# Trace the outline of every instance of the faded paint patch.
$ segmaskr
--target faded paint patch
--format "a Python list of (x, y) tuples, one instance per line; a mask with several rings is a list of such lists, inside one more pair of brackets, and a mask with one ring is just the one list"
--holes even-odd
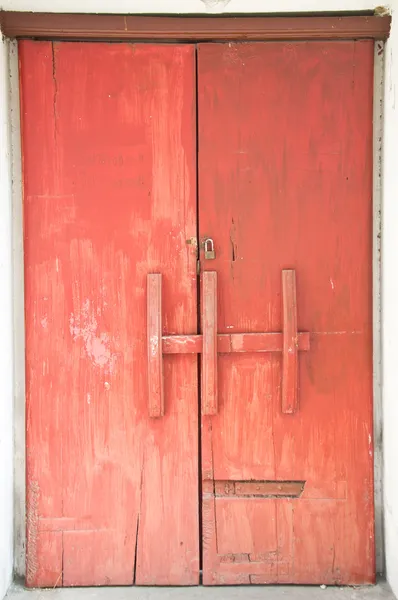
[(26, 574), (26, 580), (28, 585), (35, 585), (38, 568), (37, 543), (38, 523), (39, 486), (39, 483), (35, 480), (32, 479), (28, 482), (27, 497), (26, 527), (27, 537), (27, 551)]
[(98, 326), (97, 317), (102, 313), (98, 308), (96, 312), (91, 306), (90, 300), (86, 299), (82, 306), (79, 314), (75, 314), (71, 313), (69, 321), (70, 332), (74, 340), (82, 340), (87, 354), (93, 364), (98, 367), (105, 368), (112, 373), (116, 359), (116, 355), (111, 352), (109, 335), (106, 333), (98, 333)]
[(222, 56), (223, 62), (227, 65), (238, 65), (245, 66), (239, 46), (233, 42), (229, 42), (224, 51)]
[(157, 335), (152, 335), (150, 338), (150, 349), (151, 355), (152, 357), (156, 357), (158, 353), (159, 341), (159, 339)]

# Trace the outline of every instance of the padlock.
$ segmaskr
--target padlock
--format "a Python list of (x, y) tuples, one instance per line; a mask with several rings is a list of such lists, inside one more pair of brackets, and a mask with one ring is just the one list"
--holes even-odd
[(204, 250), (205, 258), (206, 260), (210, 260), (215, 259), (215, 255), (214, 244), (213, 240), (211, 238), (207, 238), (204, 242)]

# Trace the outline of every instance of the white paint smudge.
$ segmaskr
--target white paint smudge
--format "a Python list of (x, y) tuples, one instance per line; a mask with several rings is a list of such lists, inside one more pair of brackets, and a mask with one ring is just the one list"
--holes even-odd
[(157, 335), (154, 335), (150, 337), (150, 346), (151, 356), (154, 357), (158, 354), (159, 339)]
[(44, 315), (40, 322), (43, 329), (47, 329), (48, 327), (48, 319), (47, 315)]
[(105, 382), (104, 385), (105, 389), (108, 390), (110, 389), (110, 384), (107, 382)]
[[(72, 313), (69, 320), (70, 333), (75, 341), (79, 339), (83, 340), (84, 345), (88, 356), (95, 365), (102, 368), (106, 368), (112, 372), (116, 357), (111, 353), (109, 336), (105, 333), (98, 333), (98, 324), (94, 308), (90, 307), (90, 300), (87, 299), (83, 304), (79, 314), (75, 315)], [(101, 311), (97, 312), (97, 316), (100, 316)]]
[(87, 403), (90, 404), (91, 402), (91, 395), (89, 392), (87, 395)]
[(330, 282), (332, 290), (334, 290), (334, 283), (332, 279), (333, 278), (330, 278)]

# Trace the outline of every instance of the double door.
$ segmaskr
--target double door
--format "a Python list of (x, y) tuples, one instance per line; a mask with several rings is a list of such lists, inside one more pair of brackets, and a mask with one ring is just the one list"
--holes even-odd
[(318, 583), (361, 583), (374, 581), (371, 288), (372, 91), (373, 42), (344, 42), (157, 44), (50, 42), (20, 41), (25, 243), (27, 438), (27, 581), (29, 586), (124, 585), (186, 585), (207, 584)]

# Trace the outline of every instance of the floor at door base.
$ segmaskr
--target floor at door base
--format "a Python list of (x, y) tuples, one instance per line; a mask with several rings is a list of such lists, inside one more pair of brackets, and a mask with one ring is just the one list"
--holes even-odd
[(160, 588), (146, 587), (70, 588), (43, 590), (27, 590), (19, 586), (12, 586), (6, 598), (8, 600), (180, 600), (241, 600), (328, 600), (354, 600), (360, 597), (363, 600), (396, 600), (389, 587), (385, 582), (379, 582), (376, 586), (352, 587), (329, 587), (322, 589), (318, 586), (260, 586), (250, 587), (246, 586), (226, 587), (200, 587)]

